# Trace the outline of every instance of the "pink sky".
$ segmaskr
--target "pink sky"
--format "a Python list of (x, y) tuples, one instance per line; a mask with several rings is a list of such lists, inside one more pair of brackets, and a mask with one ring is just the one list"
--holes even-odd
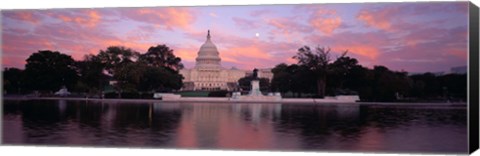
[(187, 68), (193, 67), (198, 50), (206, 38), (207, 29), (211, 30), (212, 40), (218, 47), (224, 68), (235, 67), (248, 70), (255, 68), (269, 68), (281, 63), (295, 63), (292, 57), (302, 45), (330, 47), (333, 51), (333, 59), (345, 50), (349, 51), (348, 55), (358, 59), (363, 66), (383, 65), (394, 70), (403, 70), (411, 72), (446, 71), (455, 66), (465, 66), (467, 62), (468, 10), (468, 2), (437, 2), (435, 3), (368, 3), (297, 5), (220, 6), (205, 7), (169, 7), (123, 8), (71, 9), (28, 10), (2, 10), (2, 66), (24, 68), (26, 57), (39, 50), (54, 50), (70, 55), (77, 60), (81, 60), (85, 54), (95, 54), (109, 46), (124, 46), (143, 53), (151, 46), (165, 44), (174, 49), (174, 53), (181, 58)]

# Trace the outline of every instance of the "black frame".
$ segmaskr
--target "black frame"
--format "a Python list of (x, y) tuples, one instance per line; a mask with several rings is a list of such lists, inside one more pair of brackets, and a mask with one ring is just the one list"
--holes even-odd
[(469, 8), (469, 68), (468, 74), (469, 88), (469, 98), (468, 102), (469, 124), (468, 122), (469, 128), (469, 152), (472, 153), (479, 148), (479, 8), (474, 4), (470, 1)]

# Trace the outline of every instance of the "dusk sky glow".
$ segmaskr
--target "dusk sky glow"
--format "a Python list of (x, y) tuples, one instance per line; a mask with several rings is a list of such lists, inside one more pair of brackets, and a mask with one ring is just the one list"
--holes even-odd
[(337, 4), (295, 5), (212, 6), (208, 7), (165, 7), (119, 8), (71, 9), (28, 10), (2, 10), (2, 67), (11, 67), (24, 68), (25, 62), (29, 55), (40, 50), (54, 50), (70, 55), (77, 60), (81, 60), (85, 54), (96, 54), (110, 46), (124, 46), (144, 54), (150, 46), (165, 44), (175, 50), (174, 54), (180, 57), (187, 68), (193, 67), (199, 49), (206, 39), (207, 29), (211, 30), (212, 40), (219, 50), (223, 66), (228, 68), (233, 67), (249, 70), (256, 68), (270, 68), (280, 63), (297, 63), (291, 58), (302, 45), (331, 47), (333, 59), (345, 50), (349, 51), (348, 55), (358, 59), (361, 64), (370, 68), (374, 65), (383, 65), (393, 70), (404, 70), (409, 72), (446, 71), (455, 66), (467, 66), (468, 24), (468, 2), (424, 2), (420, 3), (359, 3)]

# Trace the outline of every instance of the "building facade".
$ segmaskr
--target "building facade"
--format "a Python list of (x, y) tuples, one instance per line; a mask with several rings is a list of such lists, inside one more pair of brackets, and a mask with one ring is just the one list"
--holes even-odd
[[(238, 85), (238, 80), (248, 74), (247, 71), (234, 68), (228, 69), (221, 67), (221, 59), (219, 56), (219, 52), (217, 48), (213, 43), (211, 39), (210, 31), (207, 32), (207, 38), (205, 42), (200, 48), (197, 54), (195, 66), (191, 69), (184, 69), (180, 70), (180, 74), (184, 76), (182, 90), (226, 90), (231, 91), (236, 89)], [(259, 77), (263, 77), (271, 79), (273, 75), (269, 69), (259, 69)]]

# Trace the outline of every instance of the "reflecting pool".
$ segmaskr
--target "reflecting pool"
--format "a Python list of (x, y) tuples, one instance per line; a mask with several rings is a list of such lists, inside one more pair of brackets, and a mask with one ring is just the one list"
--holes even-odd
[(467, 153), (467, 108), (463, 105), (409, 105), (391, 104), (387, 105), (369, 104), (254, 104), (209, 103), (140, 103), (49, 100), (3, 100), (3, 144), (9, 144), (77, 146), (113, 147), (144, 147), (198, 149), (274, 150), (279, 151), (338, 151), (361, 152), (396, 152), (419, 153)]

